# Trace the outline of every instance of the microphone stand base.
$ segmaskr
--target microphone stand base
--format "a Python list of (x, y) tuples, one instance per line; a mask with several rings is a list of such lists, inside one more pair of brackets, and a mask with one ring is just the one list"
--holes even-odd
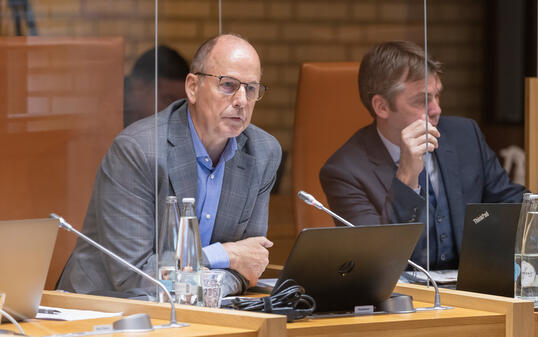
[(442, 306), (426, 307), (422, 307), (414, 309), (418, 312), (419, 311), (426, 311), (443, 310), (449, 310), (454, 308), (450, 306), (444, 306), (440, 305)]
[(159, 329), (174, 328), (178, 328), (190, 326), (190, 324), (186, 323), (179, 323), (175, 322), (177, 323), (171, 323), (159, 325), (154, 326), (154, 329)]

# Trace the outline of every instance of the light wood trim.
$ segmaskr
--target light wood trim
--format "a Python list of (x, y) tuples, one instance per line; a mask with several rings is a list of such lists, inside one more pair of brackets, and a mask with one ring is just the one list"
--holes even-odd
[[(257, 331), (257, 336), (261, 337), (276, 336), (285, 336), (286, 320), (284, 316), (241, 311), (236, 311), (180, 305), (176, 305), (176, 313), (178, 321), (247, 329)], [(64, 293), (52, 291), (44, 291), (41, 304), (46, 306), (103, 311), (104, 307), (108, 312), (124, 312), (124, 315), (130, 315), (136, 313), (147, 313), (151, 318), (156, 319), (168, 320), (170, 317), (170, 306), (166, 304), (108, 297), (104, 297), (80, 294)]]
[(268, 264), (266, 268), (267, 269), (279, 271), (282, 271), (284, 267), (282, 265), (272, 264)]
[[(532, 302), (528, 301), (523, 301), (518, 299), (477, 293), (445, 289), (440, 289), (441, 297), (441, 302), (443, 305), (456, 306), (479, 310), (501, 313), (506, 314), (506, 337), (529, 337), (534, 336), (534, 306)], [(434, 297), (434, 290), (432, 286), (428, 288), (420, 285), (406, 284), (399, 283), (395, 288), (395, 292), (403, 293), (412, 296), (414, 300), (423, 301), (433, 303)]]
[(526, 166), (526, 187), (534, 193), (538, 193), (538, 78), (532, 77), (527, 77), (525, 80), (525, 140)]
[[(134, 337), (169, 337), (173, 336), (192, 337), (257, 337), (257, 332), (253, 330), (220, 326), (216, 325), (207, 325), (195, 323), (190, 323), (189, 326), (176, 329), (160, 329), (148, 332), (130, 333), (117, 333), (100, 336), (123, 337), (129, 336)], [(27, 336), (45, 336), (74, 333), (86, 331), (93, 331), (95, 326), (104, 325), (110, 325), (115, 321), (119, 319), (118, 317), (113, 317), (109, 318), (105, 318), (86, 320), (68, 321), (58, 321), (32, 320), (20, 323)], [(167, 320), (152, 319), (152, 325), (166, 324)], [(13, 325), (2, 325), (2, 329), (18, 331)]]

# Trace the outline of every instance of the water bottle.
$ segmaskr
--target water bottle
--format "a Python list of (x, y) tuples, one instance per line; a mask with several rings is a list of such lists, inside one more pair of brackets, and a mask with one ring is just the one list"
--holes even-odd
[(537, 275), (538, 269), (538, 194), (525, 193), (524, 196), (517, 229), (514, 260), (515, 259), (514, 271), (515, 287), (515, 298), (533, 301), (538, 307), (538, 279)]
[[(158, 279), (167, 289), (173, 298), (174, 296), (177, 266), (176, 255), (176, 246), (180, 220), (180, 214), (176, 196), (167, 196), (162, 222), (160, 228), (158, 228), (157, 258), (158, 270)], [(164, 291), (159, 287), (157, 287), (158, 298), (159, 302), (167, 302), (169, 301)]]
[(202, 279), (202, 249), (198, 222), (194, 208), (195, 198), (183, 198), (182, 215), (180, 219), (179, 231), (177, 241), (177, 250), (178, 272), (176, 276), (176, 302), (180, 304), (185, 304), (203, 306)]

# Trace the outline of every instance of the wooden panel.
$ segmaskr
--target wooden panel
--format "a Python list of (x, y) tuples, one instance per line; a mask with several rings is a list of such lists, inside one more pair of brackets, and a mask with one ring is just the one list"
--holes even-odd
[(534, 193), (538, 193), (538, 78), (525, 78), (525, 141), (526, 163), (526, 187)]
[[(506, 331), (505, 335), (508, 337), (530, 337), (534, 335), (534, 307), (532, 302), (512, 298), (469, 292), (446, 289), (440, 289), (441, 295), (441, 302), (443, 305), (463, 307), (478, 310), (501, 313), (506, 316)], [(425, 301), (433, 303), (434, 291), (433, 287), (428, 288), (420, 285), (404, 284), (398, 284), (394, 291), (412, 296), (414, 300)]]
[[(181, 330), (162, 330), (138, 335), (151, 337), (155, 335), (170, 336), (178, 334), (188, 336), (303, 336), (307, 337), (322, 336), (394, 336), (399, 337), (416, 336), (472, 337), (479, 336), (487, 337), (516, 336), (526, 337), (534, 334), (535, 318), (531, 302), (496, 296), (449, 290), (443, 289), (442, 294), (442, 303), (454, 306), (452, 310), (432, 311), (424, 311), (407, 314), (393, 314), (347, 317), (306, 319), (286, 324), (284, 316), (219, 309), (215, 309), (178, 305), (176, 310), (179, 321), (190, 323), (192, 327)], [(126, 315), (137, 313), (148, 313), (156, 325), (165, 322), (169, 319), (169, 305), (142, 301), (45, 291), (43, 297), (42, 304), (50, 306), (118, 312), (122, 311)], [(98, 324), (110, 323), (114, 318), (72, 322), (46, 322), (34, 320), (24, 325), (30, 335), (38, 336), (78, 331), (85, 331)], [(431, 306), (432, 290), (423, 286), (400, 284), (396, 290), (413, 296), (415, 307)], [(3, 324), (2, 328), (14, 330), (13, 326)]]
[[(198, 307), (183, 305), (176, 305), (176, 312), (178, 321), (200, 324), (213, 325), (252, 330), (257, 331), (256, 335), (261, 337), (270, 336), (282, 336), (285, 332), (285, 316), (265, 314), (258, 313)], [(124, 312), (125, 315), (130, 315), (136, 313), (145, 313), (149, 314), (151, 318), (164, 320), (168, 320), (170, 316), (170, 306), (166, 304), (106, 297), (45, 291), (42, 298), (41, 304), (47, 306), (81, 309), (96, 310), (101, 311), (105, 309), (110, 312)]]
[[(0, 170), (0, 216), (2, 220), (46, 217), (52, 212), (58, 213), (77, 228), (81, 228), (90, 197), (97, 168), (113, 138), (122, 129), (123, 101), (123, 38), (82, 38), (10, 37), (0, 39), (0, 145), (0, 156), (3, 160)], [(60, 230), (46, 285), (47, 290), (53, 287), (75, 243), (75, 237)]]
[[(289, 336), (411, 336), (430, 336), (435, 335), (451, 337), (455, 335), (459, 337), (484, 336), (492, 337), (505, 335), (505, 318), (504, 314), (460, 307), (450, 310), (438, 312), (433, 311), (410, 314), (393, 315), (382, 315), (334, 318), (308, 319), (286, 324), (283, 316), (217, 309), (202, 308), (182, 305), (178, 305), (176, 309), (178, 320), (194, 324), (211, 325), (257, 331), (257, 336), (277, 336), (285, 334)], [(61, 293), (45, 291), (42, 301), (42, 305), (83, 309), (115, 311), (123, 311), (125, 315), (142, 312), (147, 313), (154, 319), (166, 320), (169, 316), (169, 306), (165, 304), (85, 295)], [(430, 305), (428, 303), (415, 301), (417, 307)]]
[[(141, 332), (129, 334), (132, 336), (156, 337), (179, 336), (186, 336), (195, 337), (208, 336), (231, 337), (235, 336), (246, 337), (254, 337), (259, 336), (255, 330), (221, 326), (214, 324), (206, 324), (192, 323), (187, 327), (168, 329), (161, 329), (150, 332)], [(21, 326), (27, 335), (32, 336), (49, 336), (55, 334), (64, 334), (80, 332), (93, 331), (95, 326), (100, 325), (109, 325), (120, 318), (117, 317), (113, 318), (108, 318), (78, 321), (64, 322), (48, 321), (32, 320), (28, 322), (21, 323)], [(166, 324), (168, 321), (157, 319), (151, 319), (153, 325)], [(124, 332), (123, 333), (109, 334), (103, 336), (127, 336)], [(14, 327), (9, 330), (16, 331)]]

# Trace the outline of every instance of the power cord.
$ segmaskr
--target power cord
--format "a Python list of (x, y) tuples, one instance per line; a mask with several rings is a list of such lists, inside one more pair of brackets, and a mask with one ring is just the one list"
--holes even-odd
[(251, 311), (279, 314), (287, 316), (287, 322), (291, 322), (311, 315), (316, 307), (315, 299), (305, 294), (304, 288), (291, 279), (283, 281), (277, 288), (275, 288), (270, 296), (259, 298), (255, 298), (235, 297), (227, 307), (238, 310)]
[[(2, 316), (2, 315), (8, 319), (12, 324), (16, 326), (19, 331), (21, 335), (25, 335), (25, 334), (22, 328), (12, 316), (5, 311), (1, 309), (0, 310), (0, 316)], [(15, 332), (14, 334), (16, 334)]]

